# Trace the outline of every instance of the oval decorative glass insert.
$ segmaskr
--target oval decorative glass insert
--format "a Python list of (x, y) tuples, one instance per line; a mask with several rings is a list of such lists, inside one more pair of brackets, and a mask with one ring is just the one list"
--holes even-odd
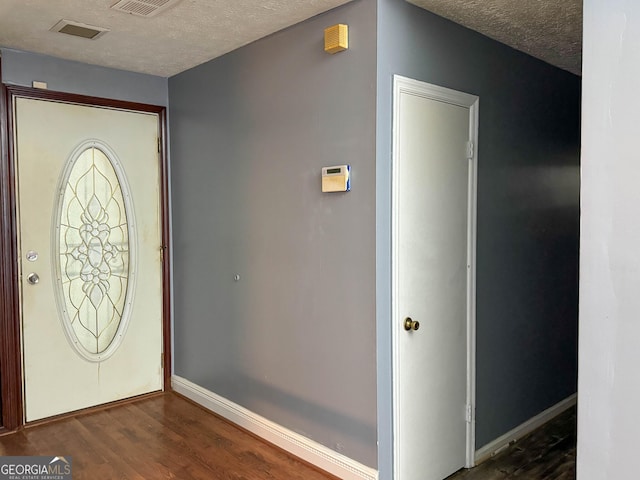
[(128, 321), (133, 284), (130, 280), (132, 260), (131, 224), (132, 216), (129, 200), (130, 196), (123, 173), (113, 152), (105, 145), (97, 141), (89, 141), (77, 148), (68, 160), (60, 182), (59, 199), (53, 224), (55, 241), (57, 249), (55, 273), (58, 286), (57, 293), (62, 322), (71, 344), (81, 356), (91, 361), (102, 361), (109, 357), (119, 346)]

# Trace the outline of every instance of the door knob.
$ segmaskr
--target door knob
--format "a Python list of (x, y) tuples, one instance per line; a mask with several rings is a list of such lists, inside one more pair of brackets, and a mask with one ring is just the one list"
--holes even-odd
[(27, 282), (32, 285), (35, 285), (39, 283), (39, 276), (35, 273), (29, 273), (27, 277)]
[(421, 324), (417, 321), (412, 320), (409, 316), (404, 321), (404, 329), (407, 331), (412, 331), (410, 330), (416, 331), (419, 329), (420, 325)]

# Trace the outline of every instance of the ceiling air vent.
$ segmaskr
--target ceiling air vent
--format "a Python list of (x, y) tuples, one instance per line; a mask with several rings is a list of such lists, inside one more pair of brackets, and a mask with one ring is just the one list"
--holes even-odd
[(109, 29), (94, 26), (64, 19), (60, 21), (49, 30), (88, 39), (95, 40), (109, 31)]
[(178, 3), (182, 0), (121, 0), (113, 5), (111, 9), (134, 15), (146, 17), (151, 17), (156, 15)]

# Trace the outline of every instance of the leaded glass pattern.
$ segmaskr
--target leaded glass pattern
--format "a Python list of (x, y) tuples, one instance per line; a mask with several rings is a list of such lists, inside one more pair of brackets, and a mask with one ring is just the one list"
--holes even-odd
[(106, 153), (108, 149), (93, 142), (72, 155), (63, 176), (60, 188), (61, 196), (57, 211), (59, 216), (57, 220), (59, 259), (57, 271), (59, 290), (62, 298), (63, 322), (73, 344), (82, 355), (91, 360), (101, 360), (121, 330), (121, 324), (126, 313), (130, 270), (130, 232), (126, 198), (129, 194), (124, 190), (114, 163)]

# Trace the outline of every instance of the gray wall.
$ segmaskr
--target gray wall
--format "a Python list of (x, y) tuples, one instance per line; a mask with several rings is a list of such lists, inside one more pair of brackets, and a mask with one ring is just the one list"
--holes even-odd
[(9, 84), (31, 87), (33, 80), (47, 82), (49, 90), (163, 106), (168, 106), (168, 82), (166, 78), (85, 64), (44, 55), (4, 48), (0, 48), (2, 59), (2, 82)]
[[(357, 0), (169, 79), (173, 206), (175, 317), (175, 373), (247, 408), (369, 466), (376, 467), (375, 216), (376, 3), (368, 0)], [(320, 167), (349, 162), (353, 172), (351, 193), (320, 193)], [(336, 23), (350, 24), (350, 50), (332, 56), (323, 52), (323, 29)]]
[(378, 0), (378, 41), (377, 278), (379, 430), (381, 479), (390, 478), (391, 375), (390, 370), (390, 221), (392, 74), (399, 74), (480, 96), (477, 274), (477, 447), (480, 447), (576, 391), (577, 361), (577, 275), (578, 271), (580, 79), (400, 0)]

